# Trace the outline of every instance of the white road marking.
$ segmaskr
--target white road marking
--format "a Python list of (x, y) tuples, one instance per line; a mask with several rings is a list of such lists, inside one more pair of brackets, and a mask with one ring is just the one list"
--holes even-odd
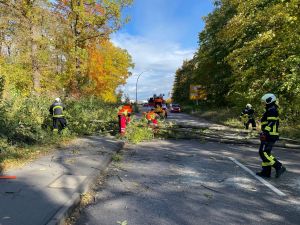
[(228, 158), (243, 169), (247, 172), (249, 173), (262, 183), (273, 191), (280, 196), (286, 196), (286, 194), (281, 191), (262, 178), (258, 176), (248, 168), (242, 164), (232, 157), (228, 157)]

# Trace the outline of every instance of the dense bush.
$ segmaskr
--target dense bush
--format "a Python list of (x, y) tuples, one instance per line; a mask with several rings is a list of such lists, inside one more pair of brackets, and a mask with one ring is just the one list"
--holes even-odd
[[(9, 143), (16, 144), (20, 143), (24, 144), (45, 143), (51, 142), (53, 140), (52, 129), (52, 118), (49, 114), (49, 108), (53, 101), (54, 100), (47, 97), (34, 97), (26, 98), (16, 94), (10, 97), (10, 99), (2, 100), (0, 107), (0, 135), (8, 140)], [(69, 133), (76, 135), (87, 135), (107, 131), (111, 131), (116, 126), (117, 122), (116, 117), (117, 109), (116, 105), (108, 104), (94, 98), (87, 98), (83, 99), (65, 99), (64, 104), (66, 105), (65, 116), (68, 122)]]
[(10, 142), (14, 143), (23, 142), (21, 143), (32, 144), (38, 142), (43, 142), (47, 137), (48, 130), (42, 128), (42, 124), (44, 124), (48, 116), (48, 105), (49, 99), (36, 97), (26, 98), (16, 94), (12, 95), (10, 99), (3, 100), (0, 105), (0, 111), (1, 115), (0, 124), (0, 132), (1, 136), (6, 137)]
[(69, 129), (74, 133), (81, 135), (88, 135), (96, 133), (107, 132), (112, 132), (117, 129), (117, 105), (113, 104), (106, 103), (102, 101), (95, 99), (97, 98), (89, 97), (91, 98), (86, 98), (74, 101), (75, 100), (66, 100), (65, 105), (66, 103), (66, 109), (65, 113), (68, 124)]
[(66, 109), (64, 113), (68, 123), (68, 127), (61, 135), (53, 134), (52, 129), (52, 117), (49, 113), (49, 106), (53, 103), (53, 99), (46, 96), (35, 96), (27, 97), (15, 93), (10, 95), (10, 99), (0, 100), (0, 172), (5, 167), (9, 166), (10, 163), (15, 164), (31, 158), (43, 151), (47, 151), (47, 145), (59, 143), (75, 136), (96, 134), (107, 132), (114, 133), (118, 133), (117, 114), (117, 105), (104, 103), (104, 102), (92, 97), (79, 99), (63, 99)]

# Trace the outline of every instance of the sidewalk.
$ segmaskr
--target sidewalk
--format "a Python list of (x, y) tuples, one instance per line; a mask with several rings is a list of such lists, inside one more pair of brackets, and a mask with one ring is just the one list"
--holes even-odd
[(123, 143), (114, 139), (95, 136), (91, 137), (86, 137), (73, 140), (70, 145), (51, 154), (40, 158), (28, 164), (23, 168), (5, 171), (5, 175), (17, 176), (15, 180), (0, 180), (0, 225), (52, 225), (59, 224), (70, 209), (80, 202), (80, 195), (88, 191), (89, 188), (98, 174), (105, 169), (111, 160), (111, 155), (123, 148)]

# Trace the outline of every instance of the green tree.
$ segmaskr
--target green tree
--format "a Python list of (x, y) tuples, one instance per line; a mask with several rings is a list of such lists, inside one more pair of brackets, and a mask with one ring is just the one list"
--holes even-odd
[(233, 51), (226, 57), (226, 61), (230, 64), (234, 77), (231, 92), (229, 97), (234, 99), (241, 96), (249, 101), (257, 101), (263, 93), (269, 92), (273, 92), (279, 97), (281, 106), (284, 106), (284, 113), (291, 115), (298, 111), (299, 113), (299, 104), (300, 90), (300, 63), (300, 37), (299, 14), (299, 2), (294, 0), (290, 1), (285, 0), (279, 1), (263, 1), (253, 0), (240, 3), (238, 0), (237, 11), (237, 15), (230, 20), (223, 29), (220, 36), (222, 41), (227, 42), (233, 39), (237, 40)]
[[(260, 97), (267, 92), (271, 92), (277, 95), (283, 110), (283, 115), (291, 121), (299, 119), (300, 111), (300, 66), (300, 36), (299, 15), (300, 13), (298, 0), (277, 0), (273, 1), (265, 0), (219, 0), (215, 2), (215, 10), (205, 18), (205, 28), (199, 35), (199, 48), (195, 55), (192, 63), (195, 65), (195, 69), (189, 76), (192, 81), (198, 84), (205, 86), (208, 92), (208, 104), (214, 104), (226, 106), (236, 106), (241, 107), (248, 102), (258, 106)], [(181, 91), (175, 80), (175, 96), (179, 96)]]
[[(225, 105), (229, 103), (226, 100), (226, 94), (230, 91), (231, 79), (231, 70), (229, 65), (224, 59), (229, 54), (233, 44), (232, 41), (225, 42), (219, 39), (219, 33), (226, 24), (236, 13), (235, 7), (230, 0), (223, 1), (216, 1), (215, 3), (216, 9), (204, 19), (206, 24), (204, 30), (199, 35), (199, 41), (200, 45), (199, 49), (195, 54), (194, 59), (189, 63), (192, 63), (194, 68), (193, 72), (189, 74), (189, 83), (193, 83), (201, 85), (207, 90), (208, 98), (207, 104), (212, 104)], [(177, 89), (174, 90), (175, 96), (182, 96)], [(182, 68), (182, 70), (185, 66), (185, 61)]]
[(188, 61), (184, 61), (182, 67), (176, 71), (174, 83), (173, 88), (173, 96), (174, 101), (181, 103), (185, 103), (189, 101), (189, 97), (190, 85), (193, 84), (193, 74), (195, 65), (192, 59)]
[(0, 23), (3, 30), (2, 31), (1, 39), (4, 46), (4, 50), (1, 55), (6, 59), (2, 64), (4, 74), (6, 78), (7, 85), (12, 85), (19, 89), (23, 89), (22, 91), (40, 94), (42, 87), (41, 83), (43, 76), (49, 71), (47, 70), (51, 56), (49, 47), (50, 43), (50, 38), (47, 25), (50, 18), (50, 14), (48, 1), (44, 0), (29, 0), (25, 1), (17, 0), (0, 0)]

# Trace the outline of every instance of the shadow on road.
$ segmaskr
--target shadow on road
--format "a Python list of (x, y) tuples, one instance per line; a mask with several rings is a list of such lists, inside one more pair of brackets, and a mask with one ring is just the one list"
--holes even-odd
[[(100, 188), (97, 197), (98, 201), (87, 209), (76, 224), (114, 224), (118, 221), (128, 220), (128, 224), (173, 224), (259, 224), (298, 224), (298, 219), (300, 215), (299, 207), (288, 200), (278, 196), (260, 183), (229, 160), (228, 156), (234, 157), (242, 162), (246, 162), (250, 168), (256, 170), (260, 169), (257, 150), (244, 146), (239, 147), (214, 143), (201, 143), (197, 141), (158, 141), (149, 143), (144, 143), (137, 146), (130, 146), (125, 153), (126, 159), (122, 163), (110, 168), (107, 185), (104, 189)], [(285, 178), (272, 182), (279, 185), (285, 179), (299, 176), (299, 166), (292, 162), (288, 165), (294, 168)], [(295, 191), (290, 186), (285, 188), (285, 193), (299, 200), (299, 189)]]

